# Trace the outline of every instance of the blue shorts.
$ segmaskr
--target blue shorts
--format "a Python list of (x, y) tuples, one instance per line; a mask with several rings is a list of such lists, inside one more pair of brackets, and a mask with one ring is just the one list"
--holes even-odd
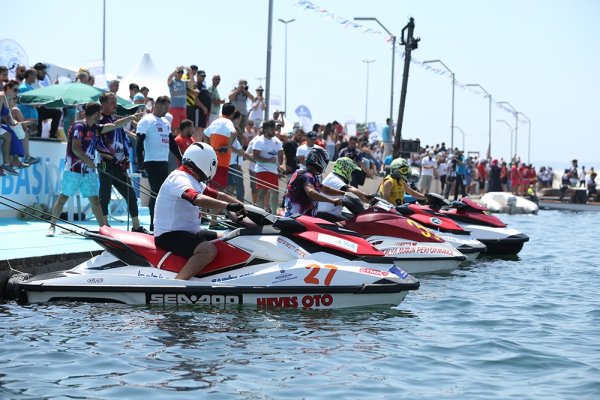
[(79, 192), (84, 197), (91, 197), (99, 195), (99, 181), (97, 173), (85, 173), (85, 174), (69, 171), (64, 171), (62, 178), (61, 194), (71, 197)]
[(25, 120), (33, 120), (37, 121), (39, 118), (38, 110), (35, 107), (23, 104), (19, 104), (18, 108), (19, 108)]

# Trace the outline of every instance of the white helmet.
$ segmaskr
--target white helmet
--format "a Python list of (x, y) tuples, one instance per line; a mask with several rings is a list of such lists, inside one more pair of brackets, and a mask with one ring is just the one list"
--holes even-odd
[(216, 172), (217, 166), (217, 157), (213, 148), (209, 144), (198, 142), (193, 143), (187, 148), (182, 157), (182, 164), (190, 168), (199, 175), (201, 182), (207, 181), (213, 178)]

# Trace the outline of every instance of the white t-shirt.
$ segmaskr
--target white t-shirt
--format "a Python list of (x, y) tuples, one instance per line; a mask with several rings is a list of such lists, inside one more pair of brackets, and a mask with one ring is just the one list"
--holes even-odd
[(230, 119), (222, 117), (219, 117), (214, 121), (205, 129), (204, 133), (208, 138), (213, 133), (228, 137), (229, 137), (233, 134), (236, 134), (236, 130), (235, 127)]
[[(232, 165), (242, 165), (243, 163), (243, 157), (232, 151), (230, 163), (230, 167)], [(241, 145), (237, 139), (236, 138), (232, 144), (232, 148), (237, 150), (241, 150), (243, 149)]]
[(200, 207), (194, 205), (180, 196), (187, 190), (191, 189), (199, 193), (203, 193), (206, 187), (204, 183), (199, 182), (193, 177), (186, 172), (177, 169), (171, 172), (161, 187), (156, 200), (154, 218), (154, 237), (159, 236), (165, 232), (178, 231), (184, 231), (196, 234), (201, 230)]
[[(339, 190), (344, 187), (348, 185), (337, 175), (332, 172), (327, 175), (327, 177), (323, 180), (322, 185), (323, 185)], [(325, 202), (319, 201), (317, 212), (325, 212), (340, 217), (342, 213), (343, 206), (339, 205), (337, 206), (329, 202)]]
[(144, 145), (144, 162), (151, 161), (168, 161), (169, 157), (169, 137), (171, 133), (170, 125), (168, 121), (165, 117), (158, 117), (153, 114), (147, 114), (138, 123), (136, 131), (137, 135), (141, 136), (145, 136)]
[(253, 102), (249, 117), (250, 120), (261, 120), (263, 119), (264, 111), (263, 106), (264, 108), (264, 100), (255, 99), (255, 101)]
[(447, 162), (443, 162), (439, 164), (438, 168), (438, 172), (440, 176), (442, 176), (447, 175), (448, 165), (448, 163)]
[[(313, 146), (309, 146), (305, 143), (303, 144), (297, 148), (296, 154), (296, 158), (301, 157), (299, 156), (305, 157), (307, 153), (315, 147), (321, 148), (322, 147), (315, 144)], [(305, 168), (305, 165), (302, 163), (298, 163), (300, 169), (301, 168)]]
[(422, 158), (421, 163), (421, 175), (424, 176), (433, 176), (434, 169), (437, 168), (437, 163), (434, 157), (432, 156), (427, 155)]
[(167, 112), (164, 117), (167, 121), (170, 128), (172, 125), (173, 119), (173, 115), (171, 113)]
[[(248, 145), (246, 150), (246, 154), (253, 156), (254, 145), (259, 138), (263, 136), (261, 135), (257, 135), (250, 141)], [(248, 170), (254, 172), (256, 164), (254, 162), (250, 161), (249, 163)]]
[[(260, 151), (259, 156), (265, 158), (272, 158), (274, 155), (278, 160), (278, 154), (283, 150), (281, 141), (276, 137), (268, 138), (264, 135), (261, 135), (255, 142), (253, 146), (253, 151)], [(269, 162), (257, 161), (255, 167), (255, 173), (264, 172), (269, 172), (277, 175), (277, 162)]]

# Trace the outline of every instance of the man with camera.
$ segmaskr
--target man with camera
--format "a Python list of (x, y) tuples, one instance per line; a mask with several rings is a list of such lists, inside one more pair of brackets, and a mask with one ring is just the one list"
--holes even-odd
[[(193, 78), (186, 81), (182, 79), (186, 68), (179, 65), (169, 76), (167, 82), (169, 88), (171, 99), (171, 104), (168, 111), (173, 117), (171, 126), (175, 127), (174, 132), (178, 133), (178, 128), (181, 122), (182, 121), (187, 118), (186, 106), (187, 98), (187, 89), (195, 90)], [(193, 77), (191, 68), (187, 68), (187, 77)]]
[(239, 126), (242, 132), (246, 131), (245, 130), (246, 123), (248, 119), (248, 109), (247, 102), (249, 98), (252, 102), (256, 99), (249, 91), (248, 81), (244, 79), (240, 79), (238, 85), (234, 89), (229, 95), (228, 98), (235, 108), (241, 114), (241, 118)]
[(249, 117), (249, 120), (254, 122), (255, 127), (260, 127), (264, 118), (264, 114), (266, 107), (265, 100), (263, 96), (264, 90), (261, 85), (256, 88), (256, 96), (253, 101), (252, 106)]

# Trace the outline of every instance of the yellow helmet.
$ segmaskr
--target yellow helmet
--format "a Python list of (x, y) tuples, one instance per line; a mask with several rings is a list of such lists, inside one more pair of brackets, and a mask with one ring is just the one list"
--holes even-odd
[(405, 159), (401, 158), (395, 158), (390, 165), (390, 176), (396, 179), (401, 179), (407, 181), (411, 171), (410, 167), (408, 163)]
[(347, 157), (342, 157), (337, 159), (333, 167), (333, 172), (338, 175), (347, 180), (345, 181), (350, 181), (352, 177), (352, 171), (361, 169), (355, 164), (353, 160)]

